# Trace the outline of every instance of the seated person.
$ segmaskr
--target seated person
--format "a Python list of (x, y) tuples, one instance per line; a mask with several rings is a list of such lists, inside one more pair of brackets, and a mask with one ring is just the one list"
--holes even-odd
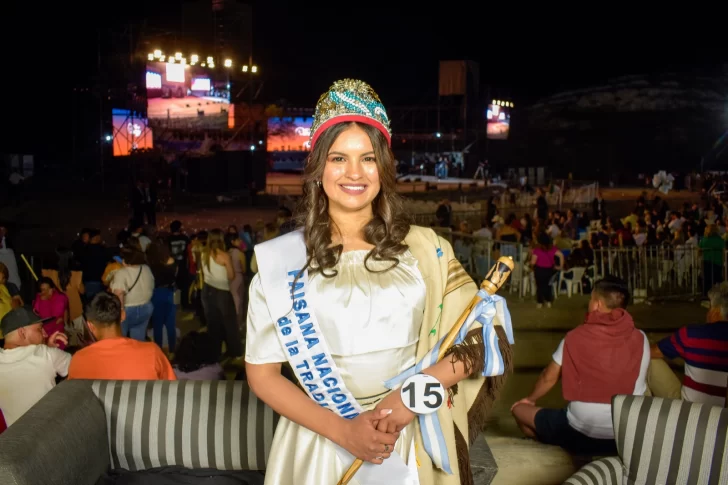
[(65, 377), (68, 373), (71, 355), (57, 348), (60, 343), (67, 344), (66, 336), (59, 331), (48, 337), (43, 328), (43, 321), (29, 309), (23, 307), (12, 310), (5, 315), (0, 323), (5, 339), (4, 348), (0, 350), (0, 408), (9, 427), (56, 385), (56, 376)]
[[(41, 277), (37, 283), (39, 292), (33, 302), (33, 310), (41, 319), (48, 320), (44, 325), (44, 329), (47, 334), (50, 335), (56, 332), (63, 332), (70, 315), (69, 310), (69, 301), (67, 296), (58, 289), (53, 281), (48, 277)], [(60, 349), (65, 349), (65, 345), (60, 345)]]
[(7, 267), (4, 263), (0, 262), (0, 320), (12, 309), (24, 306), (24, 304), (17, 286), (9, 281), (9, 271)]
[[(714, 286), (708, 293), (710, 305), (705, 324), (684, 326), (672, 335), (651, 346), (651, 355), (652, 359), (648, 376), (649, 387), (655, 396), (689, 401), (723, 407), (727, 404), (726, 399), (728, 379), (728, 281)], [(685, 373), (682, 384), (663, 359), (674, 359), (679, 357), (685, 360)]]
[(178, 380), (216, 380), (225, 379), (223, 368), (218, 362), (217, 355), (214, 343), (207, 332), (202, 332), (192, 331), (181, 340), (174, 358), (173, 368)]
[(10, 281), (9, 280), (10, 275), (8, 267), (4, 263), (0, 262), (0, 286), (4, 286), (7, 292), (13, 300), (13, 308), (24, 306), (23, 303), (18, 286)]
[[(598, 454), (617, 453), (611, 415), (611, 398), (618, 394), (643, 395), (646, 391), (646, 376), (649, 363), (649, 345), (646, 335), (635, 327), (632, 317), (626, 310), (629, 294), (627, 283), (617, 278), (608, 276), (596, 283), (589, 304), (589, 312), (584, 323), (567, 334), (553, 354), (553, 360), (543, 371), (530, 395), (514, 404), (511, 411), (517, 423), (526, 436), (576, 452)], [(561, 377), (563, 396), (568, 403), (566, 409), (546, 409), (535, 406), (536, 401), (548, 393)]]
[(68, 375), (69, 379), (139, 380), (176, 380), (174, 372), (168, 360), (159, 347), (155, 343), (139, 341), (122, 336), (121, 323), (125, 317), (121, 302), (117, 296), (102, 292), (95, 295), (92, 301), (86, 307), (87, 326), (96, 341), (75, 353), (71, 361)]

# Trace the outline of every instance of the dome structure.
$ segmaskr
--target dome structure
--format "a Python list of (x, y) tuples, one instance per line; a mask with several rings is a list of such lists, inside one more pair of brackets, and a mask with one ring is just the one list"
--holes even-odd
[(723, 77), (703, 77), (680, 74), (662, 74), (622, 77), (588, 88), (562, 92), (540, 100), (526, 109), (518, 127), (514, 126), (514, 133), (522, 145), (517, 158), (525, 157), (538, 164), (573, 172), (575, 177), (613, 179), (615, 175), (628, 178), (639, 173), (650, 173), (654, 170), (676, 170), (684, 173), (699, 169), (702, 158), (706, 165), (728, 165), (728, 150), (722, 151), (719, 140), (728, 128), (728, 78)]

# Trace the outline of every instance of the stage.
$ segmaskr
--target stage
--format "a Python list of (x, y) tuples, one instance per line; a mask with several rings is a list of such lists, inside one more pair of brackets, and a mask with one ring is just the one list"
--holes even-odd
[(195, 118), (203, 115), (216, 115), (228, 110), (230, 105), (228, 99), (204, 96), (200, 97), (191, 96), (187, 96), (183, 98), (162, 98), (160, 97), (148, 99), (148, 117), (152, 119), (179, 118)]

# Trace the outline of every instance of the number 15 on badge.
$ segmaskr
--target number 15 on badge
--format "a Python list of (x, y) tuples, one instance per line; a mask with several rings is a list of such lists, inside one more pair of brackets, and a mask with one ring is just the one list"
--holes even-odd
[(401, 398), (405, 406), (411, 411), (416, 414), (429, 414), (435, 412), (443, 405), (445, 398), (445, 390), (442, 384), (435, 377), (425, 374), (417, 374), (408, 378), (404, 383), (400, 389)]

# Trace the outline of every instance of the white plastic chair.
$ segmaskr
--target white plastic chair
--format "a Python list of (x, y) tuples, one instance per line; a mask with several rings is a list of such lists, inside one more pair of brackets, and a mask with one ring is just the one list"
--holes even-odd
[[(568, 297), (571, 298), (575, 287), (579, 294), (583, 294), (582, 278), (583, 278), (587, 268), (585, 267), (574, 267), (570, 269), (559, 273), (559, 278), (558, 287), (561, 288), (563, 282), (565, 283)], [(571, 278), (566, 278), (567, 275), (571, 275)]]

